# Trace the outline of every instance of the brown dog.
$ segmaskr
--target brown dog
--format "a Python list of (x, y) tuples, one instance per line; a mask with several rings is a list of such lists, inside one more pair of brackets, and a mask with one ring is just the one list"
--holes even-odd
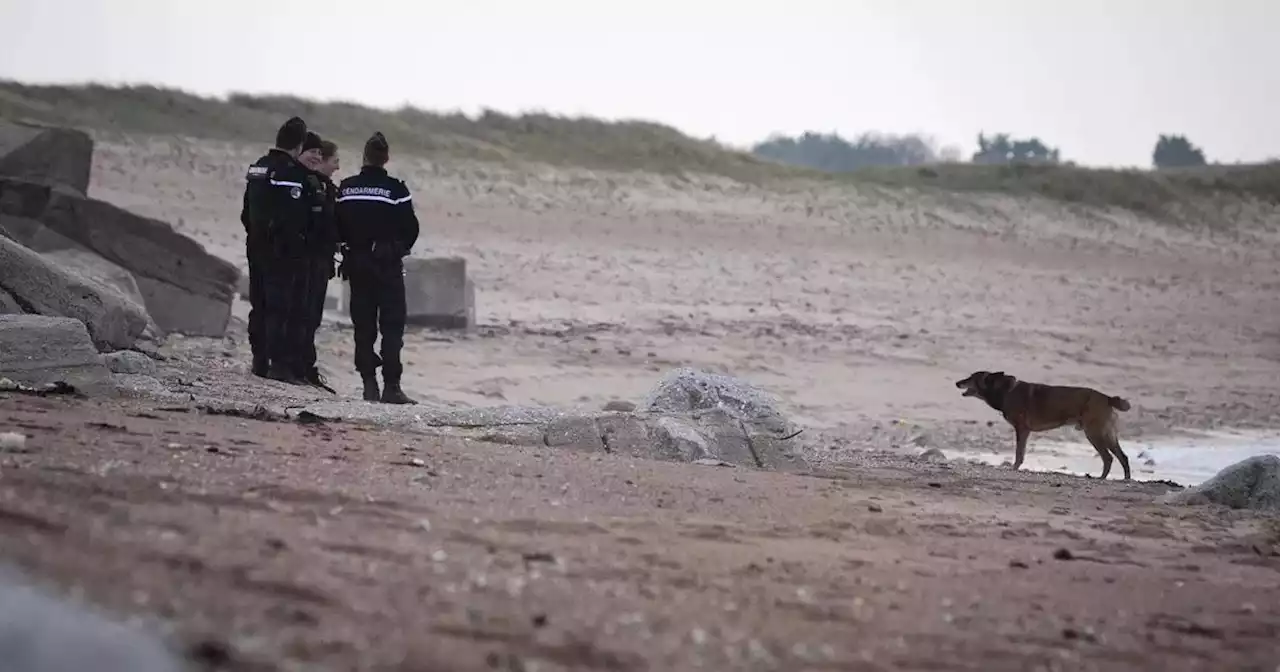
[(1107, 478), (1114, 458), (1119, 460), (1126, 481), (1131, 477), (1129, 462), (1118, 441), (1115, 425), (1116, 411), (1128, 411), (1131, 403), (1119, 397), (1109, 396), (1091, 388), (1041, 384), (1021, 381), (1003, 372), (978, 371), (955, 383), (956, 387), (964, 390), (963, 395), (977, 397), (999, 412), (1016, 430), (1016, 453), (1013, 469), (1018, 470), (1023, 462), (1030, 433), (1050, 430), (1071, 424), (1082, 430), (1103, 461), (1102, 480)]

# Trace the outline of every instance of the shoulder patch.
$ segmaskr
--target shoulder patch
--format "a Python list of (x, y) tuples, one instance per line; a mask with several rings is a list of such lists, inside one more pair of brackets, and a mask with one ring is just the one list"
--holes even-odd
[(251, 180), (259, 180), (266, 179), (269, 174), (269, 169), (264, 166), (259, 166), (253, 165), (248, 168), (246, 179)]

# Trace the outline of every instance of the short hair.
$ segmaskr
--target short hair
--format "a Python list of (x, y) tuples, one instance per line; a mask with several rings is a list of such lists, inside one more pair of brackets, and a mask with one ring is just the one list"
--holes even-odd
[(320, 147), (321, 155), (323, 159), (328, 159), (337, 154), (338, 148), (335, 142), (325, 140), (321, 142)]
[(302, 145), (305, 140), (308, 131), (306, 123), (303, 119), (295, 116), (287, 120), (279, 129), (276, 136), (276, 147), (281, 149), (292, 150), (297, 148)]

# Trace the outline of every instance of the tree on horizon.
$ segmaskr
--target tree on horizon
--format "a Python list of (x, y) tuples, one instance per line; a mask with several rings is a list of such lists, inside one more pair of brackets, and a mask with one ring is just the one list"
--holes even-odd
[(1184, 135), (1160, 134), (1154, 147), (1152, 157), (1152, 162), (1155, 169), (1205, 166), (1208, 162), (1202, 149), (1196, 146)]
[(835, 132), (827, 133), (806, 132), (794, 137), (775, 135), (753, 146), (751, 150), (756, 156), (784, 163), (831, 172), (847, 172), (874, 166), (916, 166), (935, 163), (958, 154), (954, 148), (938, 148), (931, 138), (915, 134), (895, 135), (872, 132), (863, 133), (850, 140)]
[(972, 163), (979, 164), (1039, 163), (1057, 164), (1061, 162), (1059, 149), (1050, 147), (1037, 137), (1017, 139), (1006, 133), (998, 133), (989, 137), (981, 131), (977, 137), (978, 149), (972, 156)]

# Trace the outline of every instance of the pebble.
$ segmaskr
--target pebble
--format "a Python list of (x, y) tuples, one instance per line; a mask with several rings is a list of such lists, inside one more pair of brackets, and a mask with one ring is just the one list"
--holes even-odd
[(7, 452), (20, 452), (25, 450), (26, 438), (24, 434), (12, 432), (0, 433), (0, 451)]

